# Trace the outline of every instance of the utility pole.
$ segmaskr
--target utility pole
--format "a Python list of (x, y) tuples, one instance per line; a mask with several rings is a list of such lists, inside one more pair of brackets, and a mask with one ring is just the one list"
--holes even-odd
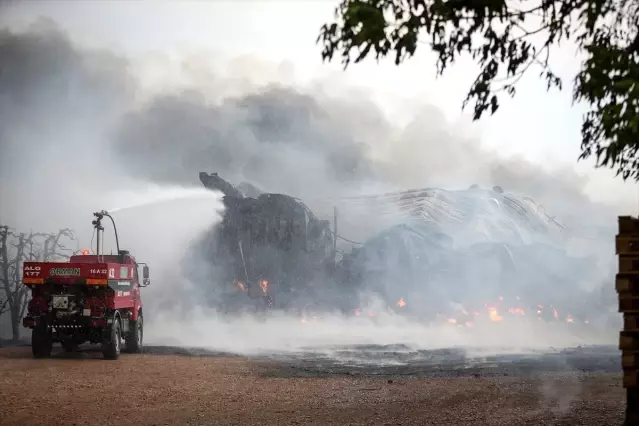
[(334, 266), (338, 265), (337, 264), (337, 235), (338, 230), (337, 223), (337, 208), (338, 207), (334, 206), (334, 240), (333, 244), (334, 262)]

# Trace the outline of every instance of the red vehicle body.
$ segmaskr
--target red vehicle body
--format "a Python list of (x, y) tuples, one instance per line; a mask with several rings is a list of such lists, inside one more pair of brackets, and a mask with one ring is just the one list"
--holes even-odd
[[(66, 351), (72, 351), (77, 345), (88, 342), (101, 344), (104, 358), (117, 360), (124, 339), (126, 352), (139, 352), (142, 346), (143, 330), (143, 309), (140, 288), (149, 284), (148, 267), (143, 265), (143, 282), (140, 282), (138, 263), (129, 252), (118, 248), (118, 255), (83, 254), (71, 256), (68, 262), (23, 262), (23, 283), (31, 288), (32, 297), (27, 306), (28, 311), (23, 320), (23, 326), (32, 329), (32, 350), (35, 357), (50, 356), (53, 342), (60, 342)], [(93, 222), (98, 233), (98, 248), (100, 243), (99, 233), (103, 230), (100, 221), (108, 212), (94, 213), (99, 219)]]

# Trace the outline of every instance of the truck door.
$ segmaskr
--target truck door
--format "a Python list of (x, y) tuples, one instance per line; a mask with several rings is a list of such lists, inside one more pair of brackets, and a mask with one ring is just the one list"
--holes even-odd
[(139, 273), (139, 268), (137, 264), (134, 264), (132, 267), (133, 271), (132, 294), (135, 309), (138, 309), (140, 305), (140, 287), (139, 282), (140, 284)]
[(115, 279), (109, 281), (115, 293), (115, 308), (120, 309), (133, 308), (135, 299), (134, 292), (137, 291), (137, 284), (134, 277), (135, 271), (133, 265), (115, 265), (111, 268), (115, 270)]

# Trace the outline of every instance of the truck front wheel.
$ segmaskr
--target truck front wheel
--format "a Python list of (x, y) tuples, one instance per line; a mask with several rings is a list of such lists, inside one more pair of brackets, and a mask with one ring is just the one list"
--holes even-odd
[(121, 331), (120, 322), (118, 318), (114, 318), (114, 319), (109, 332), (105, 340), (102, 344), (102, 349), (103, 355), (105, 359), (116, 360), (118, 359), (120, 354), (121, 348)]
[(126, 351), (129, 353), (138, 353), (142, 350), (143, 334), (143, 317), (141, 314), (136, 321), (130, 321), (130, 325), (131, 329), (127, 336), (126, 341)]
[(37, 326), (32, 329), (32, 353), (35, 358), (42, 358), (51, 356), (52, 346), (52, 339), (51, 332), (48, 327), (45, 321), (41, 321)]

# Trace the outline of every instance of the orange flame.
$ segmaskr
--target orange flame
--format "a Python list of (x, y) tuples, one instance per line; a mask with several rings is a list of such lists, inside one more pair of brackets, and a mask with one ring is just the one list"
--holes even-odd
[(268, 281), (266, 280), (260, 280), (259, 284), (264, 294), (266, 294), (268, 291)]
[(235, 284), (239, 290), (244, 291), (246, 291), (246, 287), (244, 283), (241, 281), (236, 280), (235, 283)]
[(491, 321), (496, 322), (502, 321), (503, 320), (503, 316), (500, 315), (495, 307), (487, 307), (489, 316)]
[(520, 308), (510, 308), (509, 307), (508, 312), (514, 315), (518, 315), (523, 316), (525, 315), (525, 313), (524, 309)]
[(406, 303), (403, 298), (400, 298), (398, 302), (397, 301), (397, 305), (398, 307), (402, 307), (406, 306)]

